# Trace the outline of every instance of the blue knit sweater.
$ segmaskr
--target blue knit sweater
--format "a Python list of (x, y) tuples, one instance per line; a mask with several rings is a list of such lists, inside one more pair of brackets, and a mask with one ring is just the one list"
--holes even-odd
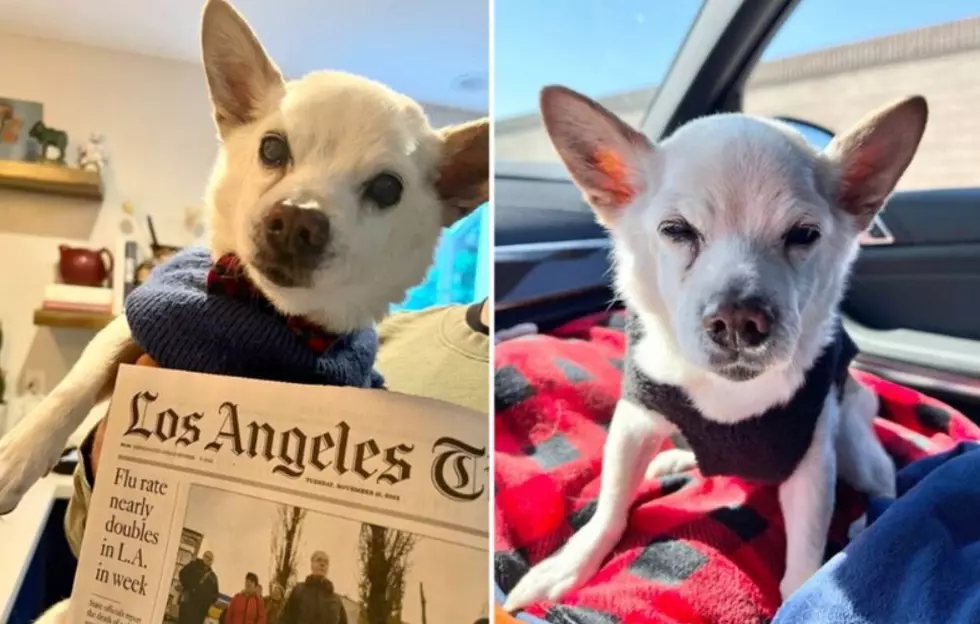
[(210, 252), (204, 247), (191, 247), (181, 251), (152, 271), (148, 279), (125, 299), (125, 313), (135, 342), (162, 367), (195, 372), (299, 383), (378, 388), (383, 387), (383, 378), (373, 368), (377, 350), (377, 335), (374, 328), (366, 328), (341, 336), (325, 353), (319, 354), (310, 348), (287, 327), (284, 317), (265, 307), (235, 298), (211, 294), (206, 291), (206, 279), (212, 264)]

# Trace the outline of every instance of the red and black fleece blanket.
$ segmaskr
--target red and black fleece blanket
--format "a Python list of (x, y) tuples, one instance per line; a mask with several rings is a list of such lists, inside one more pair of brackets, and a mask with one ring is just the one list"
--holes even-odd
[[(495, 577), (499, 597), (507, 594), (530, 566), (554, 552), (593, 515), (598, 493), (602, 451), (610, 418), (619, 395), (625, 349), (621, 311), (581, 319), (550, 334), (508, 340), (495, 347)], [(682, 623), (706, 622), (740, 624), (770, 621), (780, 604), (779, 583), (784, 570), (785, 536), (775, 488), (750, 485), (730, 477), (703, 478), (696, 470), (644, 483), (631, 513), (627, 532), (598, 574), (585, 586), (566, 596), (560, 604), (541, 602), (530, 606), (520, 619), (571, 624)], [(877, 392), (882, 402), (875, 430), (899, 468), (923, 457), (948, 450), (961, 440), (980, 440), (980, 429), (956, 410), (914, 391), (860, 371), (855, 376)], [(829, 533), (828, 558), (845, 546), (848, 526), (864, 512), (866, 498), (844, 485), (838, 484), (836, 513)]]

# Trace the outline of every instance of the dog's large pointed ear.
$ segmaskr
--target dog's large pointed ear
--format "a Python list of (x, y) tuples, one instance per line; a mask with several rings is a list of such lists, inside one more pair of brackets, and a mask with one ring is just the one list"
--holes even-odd
[(913, 158), (925, 130), (928, 114), (927, 100), (920, 96), (913, 96), (893, 103), (869, 114), (851, 129), (835, 138), (825, 151), (839, 166), (839, 179), (836, 190), (836, 197), (839, 207), (855, 217), (858, 228), (865, 229), (885, 203)]
[(223, 136), (228, 132), (261, 116), (264, 107), (277, 100), (284, 92), (284, 79), (245, 20), (226, 0), (206, 0), (202, 18), (202, 48), (203, 60), (218, 129)]
[(487, 117), (462, 124), (439, 129), (439, 133), (442, 143), (442, 153), (435, 185), (437, 191), (444, 205), (444, 225), (448, 226), (469, 214), (478, 207), (489, 200), (490, 123)]
[(647, 179), (645, 173), (654, 150), (653, 145), (642, 133), (631, 127), (610, 111), (588, 97), (562, 86), (548, 86), (543, 89), (540, 96), (540, 105), (545, 127), (556, 150), (577, 185), (602, 222), (608, 224), (615, 220), (619, 212), (646, 190)]

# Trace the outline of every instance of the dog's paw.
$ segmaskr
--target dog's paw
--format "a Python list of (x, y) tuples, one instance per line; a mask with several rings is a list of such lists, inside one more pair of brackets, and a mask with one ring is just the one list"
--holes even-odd
[(63, 444), (55, 443), (35, 427), (13, 431), (0, 441), (0, 515), (4, 515), (14, 510), (26, 492), (56, 464), (63, 449)]
[(896, 469), (894, 464), (888, 455), (883, 450), (872, 460), (872, 464), (869, 468), (869, 485), (867, 493), (871, 496), (892, 499), (896, 498)]
[(509, 594), (503, 608), (512, 613), (536, 601), (545, 600), (555, 602), (590, 579), (598, 570), (602, 560), (595, 561), (588, 554), (568, 553), (566, 548), (535, 566), (523, 577)]
[(788, 569), (780, 584), (780, 592), (784, 602), (809, 579), (819, 568), (809, 569), (797, 568), (799, 569)]
[(851, 524), (848, 529), (848, 540), (852, 541), (867, 528), (867, 513), (863, 514), (853, 522)]
[(696, 457), (692, 451), (681, 449), (667, 449), (657, 454), (647, 467), (644, 477), (648, 480), (656, 478), (685, 472), (694, 469), (697, 465)]
[(597, 572), (615, 540), (621, 532), (613, 531), (611, 527), (605, 527), (597, 525), (588, 525), (575, 534), (563, 548), (535, 566), (523, 577), (509, 594), (504, 606), (505, 610), (512, 612), (519, 610), (536, 601), (545, 600), (556, 602), (570, 592), (584, 584)]

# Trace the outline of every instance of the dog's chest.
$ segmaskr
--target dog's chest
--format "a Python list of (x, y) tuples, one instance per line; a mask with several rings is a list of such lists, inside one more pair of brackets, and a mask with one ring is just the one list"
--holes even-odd
[[(857, 350), (841, 326), (835, 339), (825, 350), (807, 373), (803, 384), (786, 404), (775, 406), (750, 418), (736, 422), (718, 422), (705, 418), (694, 405), (684, 388), (654, 381), (639, 368), (632, 357), (627, 358), (623, 389), (623, 398), (657, 412), (677, 427), (697, 457), (699, 468), (704, 476), (727, 475), (768, 483), (781, 483), (793, 473), (809, 448), (828, 393), (837, 388), (838, 395), (846, 379), (848, 366)], [(639, 320), (631, 315), (628, 321), (628, 332), (631, 345), (635, 345), (642, 336)]]

